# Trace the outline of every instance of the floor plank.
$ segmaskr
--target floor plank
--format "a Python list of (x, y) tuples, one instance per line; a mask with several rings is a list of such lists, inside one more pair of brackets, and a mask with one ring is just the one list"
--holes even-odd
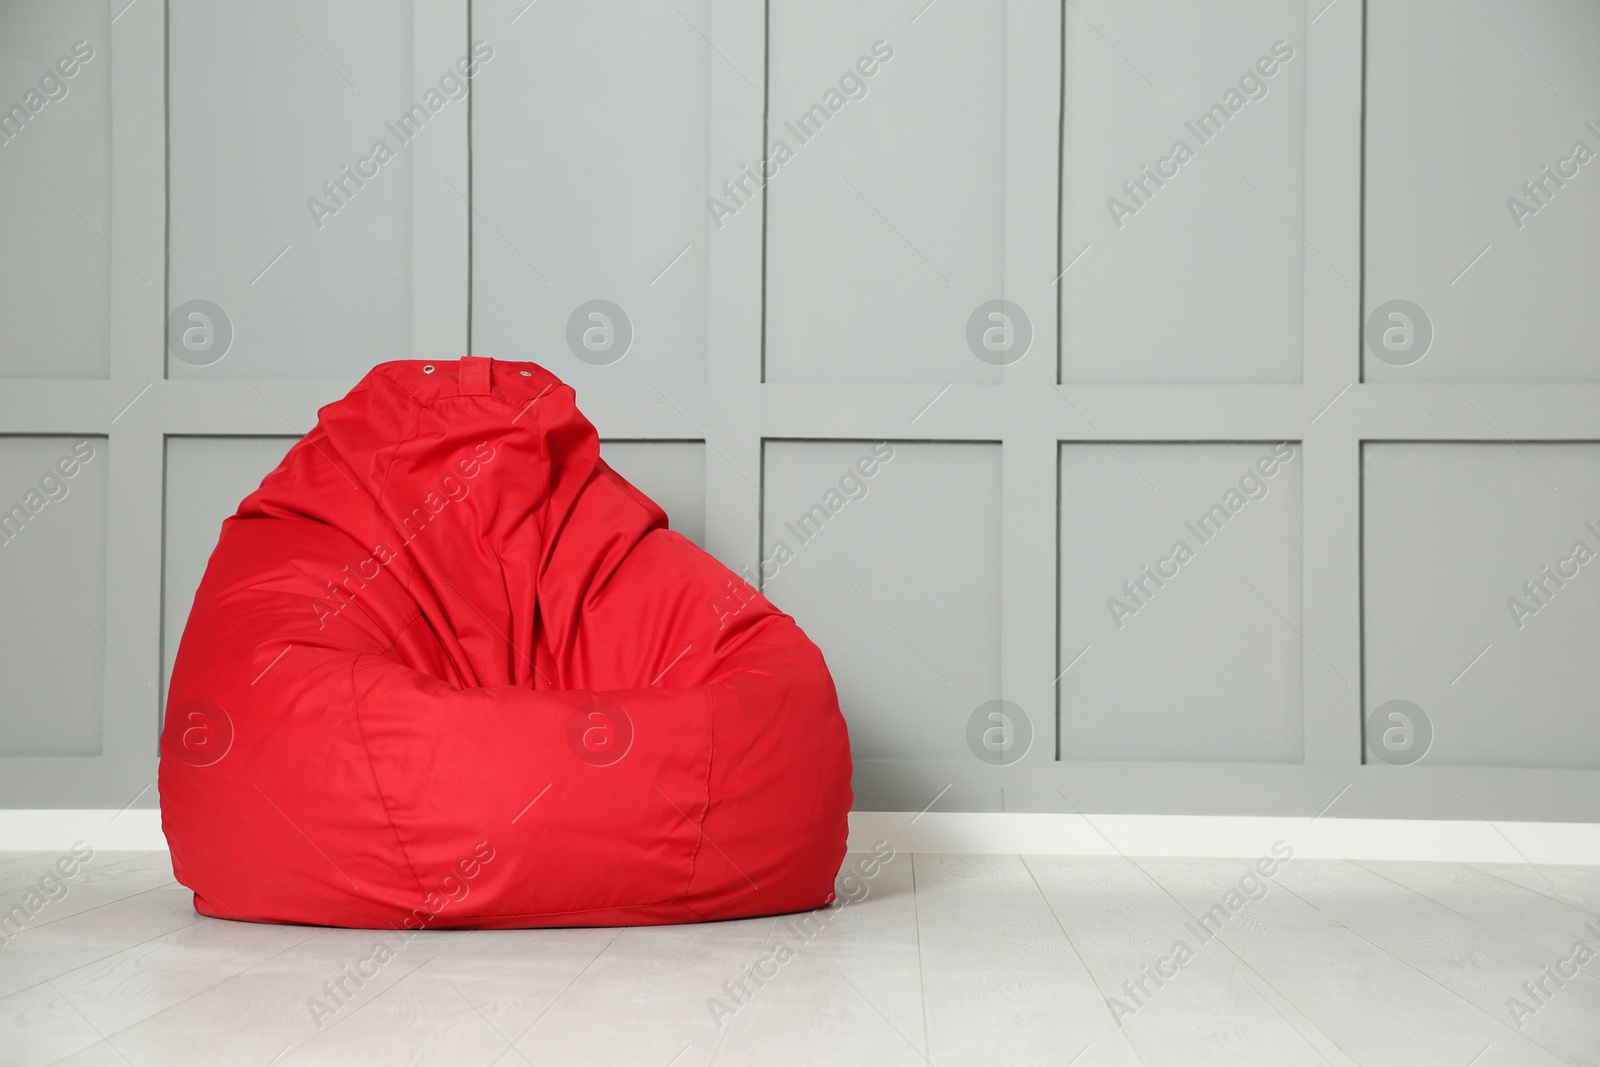
[[(43, 864), (33, 871), (33, 877), (28, 884), (0, 894), (7, 908), (19, 901), (29, 905), (29, 910), (36, 908), (25, 926), (30, 929), (47, 925), (157, 887), (175, 884), (167, 853), (121, 854), (99, 853), (72, 877), (46, 887), (42, 885)], [(30, 902), (25, 894), (36, 886), (39, 893)], [(55, 899), (44, 891), (50, 889)]]
[(315, 928), (207, 920), (183, 927), (56, 977), (52, 984), (94, 1028), (103, 1033), (119, 1032), (204, 992), (316, 935)]
[(776, 920), (764, 918), (697, 925), (634, 928), (604, 932), (591, 963), (568, 971), (566, 984), (538, 1005), (538, 1012), (519, 1028), (514, 1047), (532, 1063), (559, 1062), (564, 1055), (593, 1064), (664, 1064), (679, 1056), (677, 1067), (709, 1063), (720, 1036), (705, 1000), (721, 991), (723, 982), (735, 977), (760, 954)]
[[(113, 1035), (109, 1038), (134, 1064), (183, 1062), (264, 1063), (316, 1042), (353, 1019), (417, 969), (464, 937), (464, 932), (423, 930), (404, 940), (394, 931), (283, 927), (289, 936), (310, 934), (251, 965)], [(388, 958), (380, 960), (375, 948), (380, 944), (390, 947)], [(216, 1026), (216, 1019), (232, 1020), (228, 1027)], [(366, 978), (349, 976), (366, 969)]]
[[(341, 1023), (307, 1044), (292, 1048), (272, 1067), (347, 1067), (360, 1064), (379, 1064), (409, 1067), (438, 1064), (486, 1064), (509, 1046), (507, 1040), (441, 975), (420, 967), (408, 974)], [(523, 1061), (513, 1055), (500, 1063), (518, 1064)]]
[(1059, 1065), (1080, 1056), (1079, 1066), (1138, 1064), (1139, 1059), (1116, 1024), (1102, 996), (1020, 857), (916, 854), (914, 864), (927, 1006), (929, 1060), (938, 1065), (990, 1063)]
[[(1314, 865), (1291, 859), (1284, 869), (1300, 866), (1293, 889), (1275, 879), (1265, 895), (1235, 916), (1220, 921), (1219, 939), (1362, 1067), (1442, 1067), (1561, 1064), (1558, 1059), (1426, 975), (1338, 923), (1295, 894), (1316, 883)], [(1196, 914), (1211, 912), (1239, 882), (1218, 870), (1212, 861), (1146, 860), (1140, 863), (1187, 909)], [(1367, 884), (1348, 877), (1330, 884), (1329, 892), (1355, 891)], [(1240, 876), (1247, 868), (1243, 861), (1236, 861)]]
[(204, 920), (192, 908), (192, 893), (172, 882), (119, 897), (58, 920), (32, 924), (0, 947), (0, 997), (15, 992)]
[(1593, 915), (1600, 915), (1600, 867), (1586, 867), (1539, 864), (1470, 864), (1474, 869), (1550, 897)]
[(103, 1040), (88, 1046), (65, 1058), (49, 1062), (51, 1067), (129, 1067), (129, 1061), (118, 1052), (109, 1042)]
[[(1131, 860), (1098, 858), (1028, 857), (1026, 861), (1106, 999), (1133, 1046), (1148, 1067), (1224, 1064), (1233, 1067), (1327, 1064), (1355, 1067), (1354, 1062), (1292, 1006), (1264, 990), (1265, 983), (1220, 943), (1202, 944), (1192, 929), (1197, 921)], [(1237, 878), (1237, 867), (1218, 860), (1215, 873)]]
[(95, 1044), (100, 1040), (100, 1035), (72, 1006), (69, 1001), (47, 982), (41, 983), (0, 998), (0, 1056), (8, 1062), (34, 1064), (49, 1063)]
[(1304, 884), (1288, 890), (1332, 920), (1424, 974), (1502, 1024), (1509, 1036), (1525, 1037), (1576, 1067), (1600, 1067), (1600, 984), (1591, 973), (1580, 973), (1562, 987), (1547, 985), (1550, 997), (1536, 999), (1521, 988), (1522, 982), (1544, 978), (1542, 965), (1554, 965), (1582, 935), (1599, 944), (1595, 936), (1575, 926), (1565, 939), (1538, 949), (1506, 933), (1498, 924), (1469, 921), (1435, 901), (1394, 881), (1319, 887)]
[(1600, 926), (1600, 914), (1594, 914), (1464, 864), (1426, 863), (1360, 863), (1369, 874), (1403, 885), (1468, 920), (1503, 931), (1542, 952), (1570, 949), (1573, 937), (1591, 921)]
[(38, 881), (45, 872), (59, 857), (59, 853), (33, 851), (23, 852), (0, 852), (0, 893), (9, 894), (15, 889)]
[[(810, 919), (778, 920), (766, 952), (774, 958), (761, 972), (774, 971), (731, 1016), (718, 1015), (726, 1030), (711, 1062), (718, 1064), (765, 1064), (778, 1067), (816, 1063), (892, 1065), (926, 1064), (925, 1023), (911, 855), (902, 853), (885, 863), (865, 853), (846, 856), (845, 869), (852, 877), (839, 883), (841, 904), (836, 911), (821, 909)], [(732, 997), (717, 993), (719, 1004), (729, 1004)]]
[[(0, 899), (18, 896), (21, 890), (38, 885), (47, 873), (60, 873), (55, 864), (70, 854), (63, 852), (36, 852), (20, 854), (0, 854), (13, 857), (9, 862), (0, 857)], [(88, 860), (76, 862), (76, 874), (65, 880), (70, 885), (79, 884), (87, 874), (109, 868), (123, 868), (131, 864), (150, 869), (164, 869), (170, 877), (171, 871), (170, 854), (164, 851), (96, 851)]]

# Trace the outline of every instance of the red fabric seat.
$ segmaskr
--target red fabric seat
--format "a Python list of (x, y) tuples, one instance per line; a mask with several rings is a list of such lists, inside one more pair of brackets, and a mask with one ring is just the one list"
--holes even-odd
[(220, 918), (362, 927), (502, 927), (673, 923), (803, 910), (829, 903), (845, 847), (851, 776), (846, 729), (822, 654), (792, 620), (706, 553), (667, 527), (665, 512), (600, 460), (596, 430), (577, 410), (573, 390), (538, 365), (468, 357), (457, 362), (380, 364), (345, 398), (322, 409), (318, 424), (224, 523), (178, 650), (162, 737), (161, 812), (177, 879), (193, 891), (196, 910)]

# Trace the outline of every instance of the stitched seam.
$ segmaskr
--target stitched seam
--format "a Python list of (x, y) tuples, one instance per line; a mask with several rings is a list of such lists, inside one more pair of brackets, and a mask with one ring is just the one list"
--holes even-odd
[(506, 919), (517, 919), (586, 914), (620, 911), (671, 904), (677, 904), (705, 922), (703, 915), (690, 906), (680, 897), (666, 897), (661, 899), (628, 904), (613, 905), (602, 907), (521, 913), (476, 913), (453, 916), (457, 920)]
[(382, 371), (382, 375), (404, 395), (411, 400), (416, 407), (423, 408), (430, 405), (408, 386), (394, 373), (394, 369), (405, 363), (422, 361), (407, 360), (409, 361), (396, 361), (381, 365), (378, 369)]
[(707, 917), (689, 904), (681, 897), (673, 902), (678, 904), (695, 916), (697, 920), (703, 922), (708, 921)]
[[(411, 434), (403, 441), (396, 443), (391, 451), (390, 460), (384, 469), (383, 476), (374, 499), (374, 503), (384, 521), (388, 522), (387, 516), (383, 516), (383, 502), (393, 467), (397, 463), (400, 450), (406, 445), (416, 440), (420, 433), (420, 411), (413, 410), (413, 428)], [(391, 530), (397, 537), (400, 533), (390, 522)]]
[(709, 817), (710, 797), (710, 780), (715, 751), (716, 702), (714, 696), (714, 690), (708, 688), (706, 692), (707, 702), (711, 705), (710, 724), (710, 735), (703, 786), (704, 804), (701, 822), (696, 828), (697, 835), (691, 859), (690, 869), (683, 893), (679, 897), (680, 901), (686, 899), (693, 884), (702, 845), (706, 838), (704, 824)]
[(352, 702), (354, 707), (357, 729), (367, 760), (368, 772), (401, 856), (414, 882), (418, 896), (425, 896), (427, 892), (423, 886), (396, 824), (384, 790), (378, 778), (362, 720), (361, 707), (363, 702), (356, 692), (355, 673), (361, 654), (357, 654), (352, 660), (350, 668), (350, 682)]
[[(537, 649), (542, 608), (540, 590), (548, 553), (552, 540), (548, 535), (549, 515), (555, 479), (554, 463), (550, 455), (547, 434), (536, 402), (529, 405), (528, 409), (532, 418), (543, 432), (533, 432), (534, 441), (547, 472), (547, 479), (540, 507), (538, 534), (540, 540), (538, 561), (534, 581), (531, 630), (531, 649), (534, 671), (530, 684), (536, 692), (539, 675), (537, 664)], [(575, 391), (563, 386), (573, 393), (575, 409)]]

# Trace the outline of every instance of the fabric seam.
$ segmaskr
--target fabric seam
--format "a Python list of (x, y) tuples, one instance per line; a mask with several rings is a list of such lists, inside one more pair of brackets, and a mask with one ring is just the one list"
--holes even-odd
[(368, 771), (399, 851), (414, 882), (418, 894), (425, 897), (427, 892), (424, 888), (393, 817), (386, 793), (378, 776), (362, 718), (361, 709), (364, 702), (363, 696), (357, 693), (355, 673), (363, 654), (359, 653), (351, 661), (349, 682), (354, 705), (357, 730), (367, 762)]
[(691, 859), (690, 868), (684, 891), (680, 896), (680, 901), (688, 898), (698, 866), (698, 859), (706, 837), (704, 826), (709, 817), (710, 797), (710, 783), (716, 743), (716, 711), (717, 705), (714, 688), (707, 687), (706, 696), (710, 711), (709, 739), (702, 787), (704, 796), (702, 817), (699, 825), (695, 827), (697, 835)]

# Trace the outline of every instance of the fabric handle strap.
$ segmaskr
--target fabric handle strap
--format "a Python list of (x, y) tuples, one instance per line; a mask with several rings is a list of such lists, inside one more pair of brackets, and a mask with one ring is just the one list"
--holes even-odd
[(464, 356), (459, 360), (458, 383), (458, 391), (460, 395), (486, 395), (490, 394), (492, 359), (485, 357)]

